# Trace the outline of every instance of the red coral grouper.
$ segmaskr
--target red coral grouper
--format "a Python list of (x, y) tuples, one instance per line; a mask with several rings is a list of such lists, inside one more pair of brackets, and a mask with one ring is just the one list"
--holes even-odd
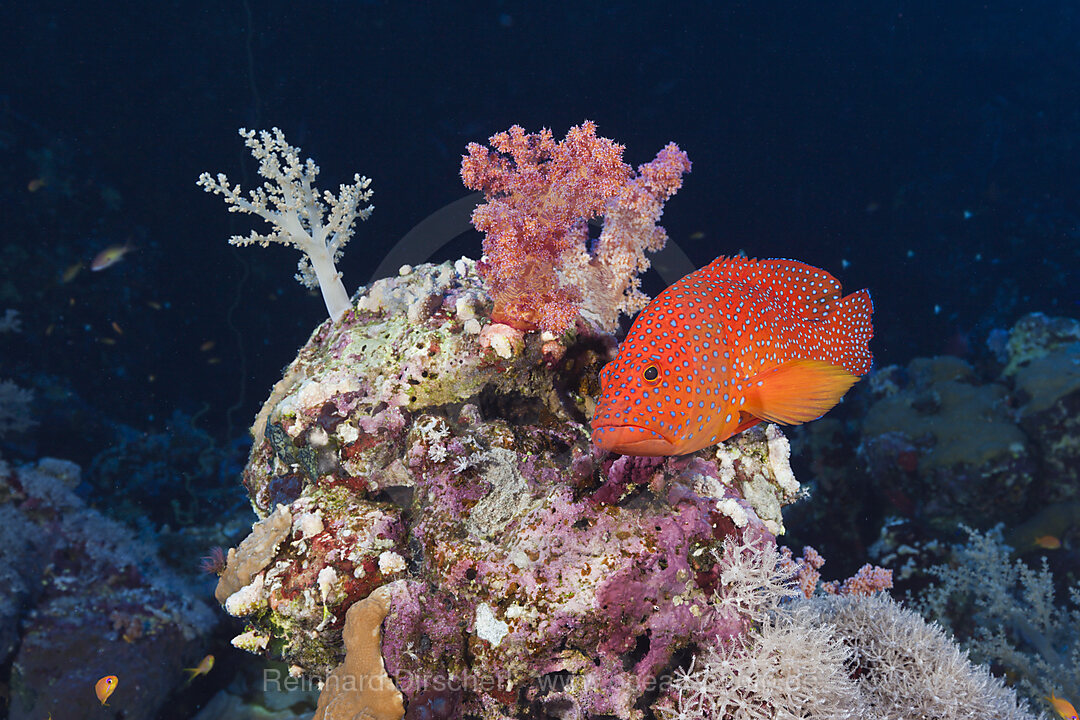
[(667, 288), (638, 315), (616, 357), (600, 373), (602, 391), (592, 423), (592, 441), (606, 450), (628, 455), (676, 455), (689, 453), (723, 441), (763, 420), (790, 425), (816, 419), (832, 408), (871, 365), (872, 303), (868, 289), (841, 298), (841, 285), (829, 273), (796, 261), (779, 259), (759, 260), (723, 256)]

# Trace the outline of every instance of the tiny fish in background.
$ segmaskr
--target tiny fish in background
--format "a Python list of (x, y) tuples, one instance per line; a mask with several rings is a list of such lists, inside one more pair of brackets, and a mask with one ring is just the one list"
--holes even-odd
[(95, 685), (95, 692), (98, 699), (103, 706), (107, 705), (107, 700), (114, 692), (118, 684), (118, 678), (114, 675), (109, 675), (99, 679)]
[(208, 674), (213, 667), (215, 660), (214, 656), (212, 654), (208, 654), (202, 659), (196, 667), (192, 668), (185, 668), (184, 671), (190, 673), (187, 682), (190, 683), (195, 677)]
[(1034, 538), (1033, 543), (1038, 547), (1049, 550), (1061, 549), (1061, 541), (1056, 536), (1050, 535), (1043, 535), (1038, 537)]
[(1051, 696), (1045, 698), (1053, 707), (1063, 720), (1078, 720), (1078, 713), (1072, 704), (1066, 700), (1056, 697), (1052, 692)]
[(122, 245), (114, 245), (107, 248), (98, 253), (90, 263), (90, 270), (96, 272), (104, 270), (112, 266), (121, 261), (126, 254), (137, 249), (129, 242)]
[(602, 391), (592, 422), (592, 441), (606, 450), (629, 455), (677, 455), (689, 453), (720, 442), (764, 420), (790, 425), (816, 419), (832, 408), (871, 365), (872, 301), (866, 289), (841, 298), (841, 285), (829, 273), (797, 261), (721, 257), (666, 289), (637, 316), (617, 355), (600, 373)]
[(85, 265), (81, 260), (72, 264), (67, 267), (62, 274), (61, 279), (61, 284), (66, 284), (72, 282), (81, 272)]

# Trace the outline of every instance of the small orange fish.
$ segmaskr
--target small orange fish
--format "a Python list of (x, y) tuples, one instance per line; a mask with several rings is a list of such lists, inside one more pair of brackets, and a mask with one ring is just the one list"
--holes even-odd
[(46, 178), (35, 178), (29, 181), (27, 185), (27, 190), (31, 193), (36, 192), (44, 187), (48, 184)]
[(1044, 535), (1034, 538), (1033, 543), (1037, 546), (1044, 549), (1051, 550), (1060, 549), (1061, 545), (1060, 539), (1052, 535)]
[(118, 677), (110, 674), (99, 679), (95, 685), (95, 692), (97, 697), (103, 706), (105, 706), (109, 697), (113, 694), (118, 684)]
[(1078, 720), (1078, 715), (1077, 711), (1071, 703), (1061, 698), (1057, 698), (1052, 692), (1051, 696), (1045, 698), (1053, 707), (1063, 720)]
[(96, 272), (104, 270), (121, 261), (128, 252), (135, 250), (135, 247), (128, 242), (123, 245), (114, 245), (107, 248), (98, 253), (91, 262), (90, 266), (90, 270)]
[(184, 671), (190, 673), (190, 675), (187, 681), (189, 683), (196, 677), (202, 675), (207, 675), (213, 667), (215, 660), (214, 656), (212, 654), (208, 654), (202, 659), (196, 667), (192, 668), (185, 668)]
[(667, 288), (638, 315), (617, 355), (600, 373), (602, 390), (592, 422), (592, 441), (606, 450), (629, 455), (684, 455), (720, 442), (762, 421), (793, 424), (814, 420), (828, 411), (871, 366), (872, 302), (867, 289), (841, 298), (841, 285), (829, 273), (796, 261), (721, 257)]
[(215, 340), (206, 340), (199, 347), (200, 352), (207, 352), (215, 347)]

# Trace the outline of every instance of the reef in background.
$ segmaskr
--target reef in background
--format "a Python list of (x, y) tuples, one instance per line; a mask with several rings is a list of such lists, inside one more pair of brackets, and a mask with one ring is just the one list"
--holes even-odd
[(219, 619), (208, 604), (185, 587), (185, 582), (159, 560), (156, 549), (126, 527), (87, 506), (74, 491), (81, 478), (78, 466), (68, 461), (47, 458), (12, 469), (0, 460), (0, 552), (5, 592), (0, 607), (0, 663), (11, 663), (9, 717), (15, 720), (49, 717), (98, 718), (102, 712), (92, 697), (94, 684), (104, 675), (117, 675), (124, 694), (124, 717), (139, 720), (155, 718), (183, 677), (182, 667), (196, 663)]

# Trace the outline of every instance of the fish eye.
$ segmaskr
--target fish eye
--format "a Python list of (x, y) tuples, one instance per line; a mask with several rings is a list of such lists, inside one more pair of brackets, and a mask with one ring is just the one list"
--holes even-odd
[(651, 383), (657, 381), (659, 377), (659, 371), (656, 365), (651, 364), (645, 368), (643, 372), (643, 376), (644, 380)]

